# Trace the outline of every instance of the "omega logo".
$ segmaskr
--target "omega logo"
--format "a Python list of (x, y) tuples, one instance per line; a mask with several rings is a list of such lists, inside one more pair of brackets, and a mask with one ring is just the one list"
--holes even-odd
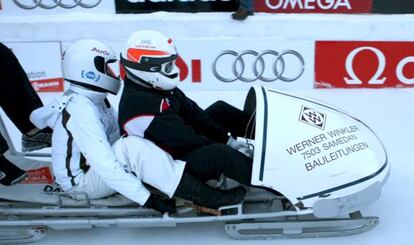
[[(361, 52), (365, 50), (369, 50), (375, 54), (378, 60), (378, 66), (376, 71), (374, 75), (368, 80), (368, 84), (375, 85), (380, 84), (384, 84), (388, 78), (383, 76), (383, 74), (387, 64), (387, 60), (383, 52), (377, 48), (368, 46), (364, 46), (356, 49), (351, 52), (347, 57), (346, 62), (346, 70), (349, 76), (350, 77), (344, 77), (345, 83), (352, 85), (359, 85), (364, 82), (358, 77), (353, 68), (353, 63), (356, 56)], [(414, 78), (407, 78), (403, 73), (404, 67), (410, 63), (414, 63), (414, 56), (410, 56), (404, 58), (400, 61), (395, 69), (395, 73), (400, 82), (409, 85), (414, 85)]]

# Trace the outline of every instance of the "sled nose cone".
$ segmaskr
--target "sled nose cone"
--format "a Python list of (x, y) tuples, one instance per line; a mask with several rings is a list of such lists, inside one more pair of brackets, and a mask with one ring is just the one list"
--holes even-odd
[(379, 198), (381, 193), (382, 183), (376, 182), (366, 188), (354, 193), (345, 196), (333, 198), (322, 198), (316, 201), (313, 206), (314, 216), (321, 218), (338, 217), (336, 216), (346, 215), (360, 210), (368, 205), (373, 203)]
[(386, 180), (390, 169), (387, 159), (387, 155), (382, 143), (373, 131), (362, 122), (339, 109), (328, 105), (322, 102), (262, 87), (255, 87), (249, 92), (244, 111), (250, 112), (255, 115), (255, 147), (252, 177), (252, 184), (271, 188), (279, 192), (289, 199), (299, 209), (314, 208), (321, 217), (335, 216), (351, 210), (359, 209), (377, 200), (380, 194), (381, 187)]

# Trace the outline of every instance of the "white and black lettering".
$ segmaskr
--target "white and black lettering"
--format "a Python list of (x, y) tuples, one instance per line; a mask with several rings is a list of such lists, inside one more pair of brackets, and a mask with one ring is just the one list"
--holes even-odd
[(338, 129), (335, 129), (328, 132), (328, 135), (332, 138), (340, 136), (347, 134), (353, 133), (359, 130), (360, 129), (356, 126), (349, 126), (347, 127), (342, 128)]
[(338, 159), (349, 155), (353, 153), (361, 151), (369, 148), (369, 145), (365, 142), (361, 142), (338, 150), (330, 153), (321, 157), (317, 158), (312, 161), (308, 162), (304, 165), (307, 171), (309, 171), (313, 170), (318, 167), (322, 166), (326, 164), (334, 161)]
[(290, 9), (294, 9), (298, 8), (302, 10), (313, 10), (319, 8), (325, 10), (332, 9), (336, 10), (337, 9), (347, 9), (351, 11), (352, 7), (349, 0), (266, 0), (266, 6), (270, 9), (278, 10), (279, 9), (285, 10)]
[(358, 137), (354, 134), (352, 134), (352, 135), (340, 137), (336, 139), (322, 144), (322, 146), (324, 150), (328, 150), (337, 146), (347, 143), (351, 141), (358, 140)]
[(326, 140), (327, 140), (327, 138), (325, 134), (319, 134), (321, 135), (317, 135), (311, 138), (298, 143), (286, 149), (287, 152), (291, 155), (298, 153), (308, 148), (316, 145)]

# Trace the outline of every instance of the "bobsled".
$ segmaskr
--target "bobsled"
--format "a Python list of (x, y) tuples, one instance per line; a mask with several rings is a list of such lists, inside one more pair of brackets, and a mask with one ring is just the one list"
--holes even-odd
[[(86, 193), (66, 193), (55, 183), (49, 153), (20, 153), (14, 148), (4, 123), (0, 119), (0, 129), (11, 147), (6, 156), (17, 165), (27, 170), (28, 176), (22, 183), (8, 187), (0, 185), (0, 243), (19, 243), (36, 241), (44, 237), (49, 229), (60, 230), (115, 226), (142, 227), (172, 227), (186, 223), (225, 222), (224, 229), (229, 236), (236, 239), (258, 239), (336, 236), (355, 234), (369, 230), (378, 224), (380, 218), (373, 216), (363, 216), (361, 211), (379, 198), (382, 186), (386, 182), (390, 169), (385, 148), (374, 132), (364, 123), (341, 110), (316, 100), (301, 97), (288, 93), (259, 86), (250, 88), (243, 108), (251, 117), (244, 136), (240, 140), (247, 140), (251, 148), (251, 156), (253, 160), (251, 186), (247, 187), (247, 195), (242, 203), (213, 210), (196, 206), (184, 200), (177, 199), (177, 213), (162, 215), (153, 210), (144, 208), (118, 194), (99, 200), (90, 199)], [(218, 188), (227, 188), (239, 184), (225, 178), (213, 184)]]

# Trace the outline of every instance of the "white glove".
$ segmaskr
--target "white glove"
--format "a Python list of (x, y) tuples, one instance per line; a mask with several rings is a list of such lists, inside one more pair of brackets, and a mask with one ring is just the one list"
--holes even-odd
[(238, 151), (244, 149), (249, 148), (249, 146), (247, 142), (239, 141), (238, 141), (231, 136), (230, 136), (227, 142), (227, 145), (234, 149)]
[(238, 151), (240, 152), (246, 156), (251, 159), (253, 159), (253, 153), (254, 155), (253, 149), (249, 148), (242, 148)]
[(247, 142), (243, 141), (238, 141), (232, 137), (230, 136), (227, 143), (230, 147), (240, 152), (251, 159), (253, 159), (253, 150)]

